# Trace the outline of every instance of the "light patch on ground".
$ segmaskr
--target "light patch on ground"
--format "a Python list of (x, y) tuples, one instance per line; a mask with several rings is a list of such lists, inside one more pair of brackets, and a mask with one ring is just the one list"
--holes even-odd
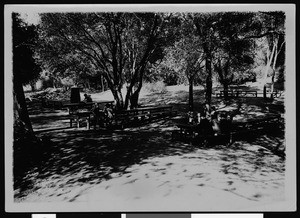
[[(116, 173), (112, 174), (110, 179), (102, 181), (100, 184), (92, 186), (87, 184), (75, 187), (64, 187), (62, 183), (67, 177), (75, 179), (88, 175), (82, 169), (73, 175), (65, 175), (64, 178), (50, 178), (46, 181), (41, 182), (37, 191), (26, 198), (26, 202), (45, 201), (47, 202), (56, 201), (89, 202), (98, 203), (104, 208), (121, 208), (125, 205), (132, 209), (143, 208), (163, 208), (188, 209), (192, 210), (197, 209), (218, 209), (222, 208), (231, 209), (239, 209), (271, 202), (283, 200), (284, 192), (284, 172), (279, 170), (282, 164), (279, 157), (268, 154), (268, 158), (261, 159), (257, 158), (257, 153), (258, 147), (254, 146), (249, 147), (245, 146), (245, 149), (239, 150), (228, 149), (227, 151), (222, 150), (210, 149), (205, 150), (199, 149), (195, 152), (182, 155), (163, 157), (155, 157), (144, 160), (141, 164), (135, 164), (127, 168), (123, 174)], [(261, 167), (257, 168), (257, 161), (261, 161)], [(60, 196), (50, 195), (59, 192)]]

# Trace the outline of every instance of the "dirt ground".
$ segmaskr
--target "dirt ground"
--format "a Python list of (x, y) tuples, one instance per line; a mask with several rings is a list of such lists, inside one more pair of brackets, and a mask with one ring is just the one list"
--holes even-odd
[[(55, 119), (55, 117), (62, 117), (68, 112), (59, 110), (53, 110), (31, 115), (33, 126), (38, 136), (51, 140), (51, 146), (48, 150), (46, 158), (41, 158), (37, 164), (29, 170), (15, 189), (15, 202), (92, 202), (101, 210), (115, 210), (119, 211), (128, 210), (198, 211), (203, 210), (229, 210), (248, 209), (256, 206), (285, 201), (285, 160), (266, 148), (284, 144), (284, 132), (268, 133), (248, 136), (237, 140), (229, 147), (218, 145), (206, 148), (188, 143), (171, 140), (171, 133), (176, 127), (171, 119), (163, 119), (137, 127), (114, 131), (98, 130), (88, 130), (84, 127), (80, 128), (68, 128), (68, 119)], [(168, 89), (168, 93), (160, 94), (145, 94), (141, 96), (141, 101), (145, 106), (154, 103), (171, 104), (183, 117), (187, 111), (187, 103), (188, 93), (186, 89), (178, 89)], [(255, 111), (256, 116), (262, 116), (267, 113), (260, 100), (243, 100), (245, 115)], [(199, 108), (202, 100), (202, 89), (195, 89), (195, 109)], [(110, 94), (100, 96), (95, 94), (92, 99), (100, 98), (108, 99)], [(214, 98), (212, 103), (221, 106), (220, 99)]]

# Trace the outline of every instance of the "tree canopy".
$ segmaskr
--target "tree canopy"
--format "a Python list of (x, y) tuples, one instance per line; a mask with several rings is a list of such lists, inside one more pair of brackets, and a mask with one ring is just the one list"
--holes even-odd
[[(285, 16), (283, 12), (246, 12), (198, 13), (156, 13), (152, 12), (140, 13), (132, 13), (124, 12), (112, 13), (41, 13), (41, 22), (39, 26), (39, 45), (37, 54), (44, 68), (48, 70), (58, 78), (70, 78), (77, 81), (87, 78), (104, 78), (115, 99), (118, 108), (122, 109), (130, 107), (137, 107), (139, 95), (144, 80), (164, 79), (170, 84), (177, 84), (177, 80), (182, 82), (191, 77), (196, 78), (206, 87), (206, 102), (210, 103), (212, 91), (212, 77), (216, 74), (220, 82), (225, 88), (232, 83), (255, 77), (253, 70), (258, 49), (257, 40), (264, 39), (264, 55), (266, 70), (272, 69), (283, 68), (284, 64), (283, 56), (284, 46), (284, 28)], [(127, 90), (122, 93), (124, 86)]]
[(34, 56), (34, 51), (36, 43), (38, 36), (35, 26), (26, 24), (20, 17), (20, 14), (16, 13), (12, 13), (12, 18), (13, 26), (12, 24), (13, 44), (13, 72), (14, 80), (18, 80), (23, 84), (27, 84), (31, 81), (37, 79), (41, 70), (39, 66), (36, 62)]
[(244, 31), (248, 32), (250, 29), (242, 27), (246, 27), (248, 22), (252, 15), (253, 14), (247, 13), (241, 13), (233, 12), (231, 13), (222, 13), (215, 15), (219, 17), (216, 23), (216, 31), (214, 35), (215, 39), (214, 59), (213, 61), (214, 69), (218, 76), (220, 83), (224, 86), (225, 94), (225, 98), (227, 94), (228, 86), (234, 82), (238, 82), (248, 77), (252, 74), (251, 66), (254, 61), (254, 41), (249, 39), (242, 39), (238, 37), (239, 34), (243, 34)]
[[(167, 25), (172, 19), (170, 14), (154, 13), (48, 13), (41, 14), (40, 37), (41, 46), (39, 51), (42, 59), (56, 71), (63, 72), (72, 65), (74, 61), (82, 64), (84, 69), (89, 72), (96, 72), (104, 76), (113, 95), (117, 103), (117, 108), (127, 108), (129, 103), (136, 107), (139, 93), (141, 89), (144, 75), (149, 63), (154, 62), (161, 57), (161, 49), (172, 41), (173, 34), (171, 26)], [(125, 99), (122, 95), (121, 91), (124, 84), (128, 84)]]

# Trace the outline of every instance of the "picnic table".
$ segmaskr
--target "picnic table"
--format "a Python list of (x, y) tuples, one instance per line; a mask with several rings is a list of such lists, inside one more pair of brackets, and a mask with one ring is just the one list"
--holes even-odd
[(99, 105), (112, 104), (115, 102), (113, 101), (99, 101), (95, 102), (88, 102), (70, 103), (64, 104), (64, 107), (67, 107), (68, 109), (70, 120), (70, 126), (71, 128), (74, 120), (77, 125), (77, 128), (81, 127), (80, 126), (80, 121), (83, 120), (86, 122), (87, 129), (90, 129), (91, 118), (93, 114), (92, 109), (93, 105), (97, 104), (99, 107)]
[(264, 117), (245, 119), (233, 119), (229, 127), (223, 127), (223, 131), (218, 132), (209, 130), (203, 132), (199, 127), (199, 123), (191, 122), (187, 122), (187, 120), (180, 120), (174, 121), (175, 126), (180, 130), (175, 130), (172, 134), (172, 139), (189, 140), (193, 142), (202, 143), (207, 143), (207, 141), (218, 138), (224, 140), (225, 143), (232, 143), (233, 137), (243, 134), (249, 134), (249, 132), (257, 132), (262, 131), (268, 129), (272, 129), (276, 127), (282, 128), (280, 120), (283, 118), (277, 114), (271, 114)]
[(106, 101), (101, 101), (87, 102), (71, 103), (69, 103), (63, 104), (63, 107), (67, 107), (69, 109), (74, 109), (91, 108), (94, 104), (103, 105), (108, 104), (112, 104), (115, 102), (110, 100), (104, 100)]
[[(227, 130), (222, 126), (222, 130), (219, 125), (217, 129), (216, 129), (212, 120), (211, 121), (207, 119), (204, 119), (199, 122), (201, 123), (193, 122), (187, 122), (183, 120), (179, 121), (174, 121), (175, 125), (179, 128), (179, 132), (178, 133), (179, 138), (185, 139), (198, 137), (199, 138), (211, 137), (219, 135), (225, 135), (230, 133), (230, 126), (226, 126)], [(224, 120), (220, 122), (223, 122), (221, 125), (223, 125), (225, 120), (226, 123), (228, 121), (224, 119)]]
[(115, 116), (114, 117), (114, 123), (117, 125), (121, 125), (123, 128), (125, 124), (131, 123), (135, 123), (139, 121), (143, 121), (152, 119), (165, 116), (170, 116), (176, 114), (176, 113), (177, 112), (173, 111), (172, 106), (158, 106), (156, 107), (144, 107), (127, 110), (120, 111), (116, 112)]
[(278, 127), (282, 128), (281, 124), (283, 119), (281, 115), (273, 113), (269, 113), (268, 115), (244, 119), (237, 119), (233, 121), (233, 130), (232, 134), (236, 135), (237, 134), (246, 133), (250, 131), (253, 132), (258, 132), (268, 128), (273, 128)]
[(273, 97), (273, 98), (277, 98), (281, 97), (284, 92), (279, 90), (272, 90), (274, 91), (270, 90), (268, 90), (265, 92), (271, 96), (272, 93)]
[(159, 106), (155, 107), (144, 107), (127, 110), (122, 111), (118, 112), (118, 115), (130, 115), (128, 116), (135, 115), (145, 116), (148, 115), (158, 115), (166, 113), (171, 113), (172, 111), (172, 106)]
[[(235, 98), (242, 97), (257, 97), (258, 95), (257, 91), (253, 90), (239, 90), (231, 89), (233, 90), (228, 90), (227, 93), (228, 97), (237, 97)], [(223, 97), (225, 96), (225, 92), (226, 91), (222, 90), (220, 92), (216, 94), (218, 98), (219, 97)]]
[[(189, 136), (193, 138), (196, 136), (197, 128), (198, 124), (192, 123), (182, 122), (178, 122), (178, 120), (175, 124), (179, 129), (179, 137), (181, 137), (185, 139), (189, 137)], [(173, 137), (174, 139), (174, 136)]]

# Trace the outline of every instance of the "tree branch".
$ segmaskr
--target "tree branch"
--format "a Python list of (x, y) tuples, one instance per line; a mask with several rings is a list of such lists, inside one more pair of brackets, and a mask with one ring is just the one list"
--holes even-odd
[(277, 31), (268, 31), (266, 32), (261, 34), (248, 36), (242, 37), (238, 37), (240, 40), (251, 39), (261, 38), (266, 36), (274, 34), (279, 35), (283, 35), (285, 34)]

